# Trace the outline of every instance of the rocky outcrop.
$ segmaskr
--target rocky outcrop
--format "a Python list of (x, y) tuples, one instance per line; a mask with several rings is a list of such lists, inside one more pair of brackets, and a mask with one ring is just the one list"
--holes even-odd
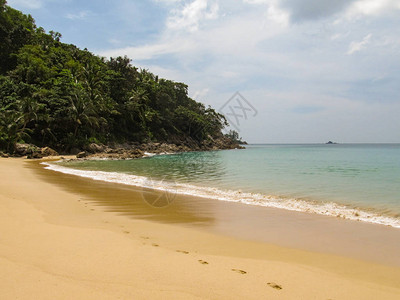
[[(245, 148), (228, 138), (223, 136), (215, 139), (210, 136), (205, 140), (201, 144), (192, 139), (188, 138), (181, 140), (172, 137), (173, 143), (161, 143), (157, 142), (141, 143), (134, 142), (128, 143), (107, 145), (92, 143), (87, 145), (80, 149), (76, 148), (71, 149), (69, 152), (74, 154), (79, 159), (95, 159), (99, 158), (108, 159), (133, 159), (142, 157), (148, 154), (164, 154), (197, 151), (204, 151), (228, 149), (238, 149)], [(15, 149), (15, 156), (26, 156), (31, 159), (37, 159), (49, 156), (59, 156), (58, 152), (49, 147), (40, 148), (31, 144), (16, 144)]]
[(27, 158), (30, 159), (40, 159), (44, 157), (41, 153), (40, 151), (35, 151), (27, 155)]
[(81, 152), (80, 152), (75, 156), (78, 158), (84, 158), (88, 156), (87, 152), (83, 151)]
[(27, 156), (27, 158), (32, 159), (36, 159), (45, 157), (50, 156), (56, 156), (58, 155), (57, 151), (56, 151), (49, 147), (46, 147), (40, 148), (32, 144), (21, 143), (17, 143), (15, 146), (14, 151), (14, 155), (17, 156)]
[(148, 143), (146, 144), (142, 144), (140, 145), (140, 149), (145, 152), (156, 153), (154, 154), (169, 153), (184, 152), (193, 151), (193, 148), (191, 148), (185, 145), (180, 145), (164, 143)]
[(59, 155), (58, 152), (53, 149), (49, 147), (44, 147), (40, 149), (40, 151), (43, 156), (43, 157), (52, 156), (57, 156)]
[(106, 150), (106, 146), (102, 144), (100, 144), (92, 143), (84, 147), (84, 150), (90, 153), (100, 153), (105, 151)]
[(202, 150), (215, 150), (234, 149), (243, 149), (245, 148), (236, 142), (226, 137), (222, 137), (211, 141), (210, 140), (204, 141), (203, 144)]
[(156, 142), (142, 143), (143, 144), (132, 142), (133, 143), (111, 144), (107, 146), (93, 143), (83, 148), (87, 151), (82, 151), (77, 154), (77, 158), (84, 159), (133, 159), (140, 158), (149, 154), (164, 154), (185, 152), (194, 151), (205, 151), (227, 149), (242, 149), (244, 147), (226, 137), (222, 137), (217, 139), (212, 139), (210, 136), (209, 139), (200, 144), (199, 144), (192, 140), (186, 140), (177, 144), (173, 143), (160, 143)]
[(23, 156), (32, 154), (32, 153), (40, 151), (40, 148), (32, 144), (20, 143), (16, 143), (14, 149), (14, 153), (18, 156)]

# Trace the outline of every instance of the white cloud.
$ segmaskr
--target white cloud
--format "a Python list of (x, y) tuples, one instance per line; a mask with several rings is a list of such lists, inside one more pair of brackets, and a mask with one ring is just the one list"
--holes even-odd
[(147, 60), (155, 58), (162, 55), (170, 54), (183, 53), (188, 51), (194, 47), (189, 41), (179, 39), (156, 43), (150, 45), (146, 45), (135, 47), (128, 47), (111, 50), (102, 52), (101, 55), (107, 57), (114, 57), (122, 55), (126, 55), (133, 59), (138, 61), (143, 60)]
[(244, 3), (256, 5), (260, 5), (264, 4), (268, 5), (270, 11), (279, 11), (280, 14), (288, 16), (292, 21), (299, 22), (307, 20), (315, 20), (333, 15), (340, 15), (344, 12), (348, 20), (359, 16), (376, 16), (392, 12), (394, 10), (400, 10), (400, 0), (338, 0), (334, 1), (328, 0), (259, 0), (243, 0)]
[(68, 13), (66, 16), (66, 18), (73, 20), (83, 20), (87, 18), (87, 17), (91, 15), (91, 12), (87, 11), (81, 11), (79, 12), (74, 14), (72, 13)]
[(347, 54), (350, 55), (354, 53), (362, 50), (366, 45), (370, 43), (370, 40), (372, 35), (370, 34), (368, 34), (368, 35), (364, 37), (362, 41), (357, 42), (355, 41), (351, 42), (351, 43), (348, 50)]
[(218, 16), (218, 12), (219, 8), (218, 3), (214, 1), (202, 0), (195, 0), (188, 4), (184, 5), (184, 7), (180, 9), (176, 9), (172, 11), (172, 15), (168, 19), (167, 24), (168, 28), (177, 30), (182, 29), (192, 32), (198, 30), (201, 22), (204, 20), (216, 19)]
[[(344, 141), (346, 135), (348, 141), (373, 141), (374, 139), (392, 141), (387, 134), (384, 139), (379, 136), (358, 138), (357, 130), (361, 128), (384, 128), (370, 120), (374, 114), (370, 107), (374, 104), (375, 114), (380, 110), (383, 119), (391, 119), (394, 113), (381, 107), (381, 102), (395, 102), (400, 95), (396, 83), (400, 78), (398, 71), (400, 64), (395, 58), (400, 52), (398, 11), (393, 11), (394, 19), (379, 15), (371, 19), (368, 14), (361, 14), (359, 8), (357, 20), (351, 20), (346, 17), (351, 8), (330, 6), (330, 14), (322, 13), (323, 18), (311, 18), (304, 22), (290, 23), (291, 11), (281, 5), (281, 0), (261, 0), (189, 1), (157, 0), (167, 3), (166, 9), (169, 16), (159, 34), (145, 44), (102, 52), (106, 56), (127, 55), (133, 59), (135, 65), (147, 68), (163, 77), (188, 83), (191, 96), (218, 109), (237, 89), (256, 106), (260, 117), (241, 131), (242, 135), (252, 141), (291, 142), (298, 137), (298, 142), (316, 142), (315, 135), (320, 134), (324, 141), (325, 132), (337, 132), (338, 140)], [(265, 136), (256, 136), (251, 132), (258, 132), (256, 127), (271, 128), (276, 125), (276, 136), (273, 131), (265, 132)], [(354, 127), (354, 133), (346, 128), (341, 131), (336, 130), (339, 115), (349, 127)], [(375, 50), (367, 52), (371, 58), (367, 62), (361, 55), (353, 55), (372, 45)], [(296, 135), (291, 132), (299, 122), (303, 122), (303, 130)], [(213, 16), (209, 3), (218, 5), (218, 12)], [(311, 114), (294, 114), (295, 109), (314, 112)], [(307, 137), (302, 132), (308, 131), (316, 133)], [(351, 124), (355, 119), (361, 120), (357, 126)], [(285, 121), (293, 118), (293, 123)]]
[(204, 100), (208, 94), (210, 90), (209, 88), (203, 88), (203, 89), (195, 91), (192, 96), (192, 98), (196, 100), (196, 101), (200, 101), (200, 102)]
[(121, 40), (113, 38), (109, 39), (108, 42), (114, 46), (120, 46), (123, 42)]
[(173, 4), (178, 3), (183, 1), (181, 0), (154, 0), (152, 1), (162, 3), (169, 4)]
[[(256, 142), (308, 142), (325, 141), (327, 135), (339, 141), (399, 141), (400, 82), (400, 0), (157, 0), (118, 0), (114, 6), (99, 5), (98, 1), (60, 0), (7, 0), (10, 6), (32, 13), (41, 22), (48, 22), (49, 26), (71, 36), (70, 41), (82, 47), (105, 50), (95, 52), (107, 57), (111, 56), (128, 55), (136, 66), (148, 69), (161, 77), (187, 83), (191, 96), (218, 110), (238, 89), (259, 111), (257, 118), (252, 119), (241, 128), (241, 134), (245, 139)], [(77, 20), (95, 15), (104, 17), (91, 19), (91, 24), (80, 28), (80, 22), (71, 23), (66, 17)], [(99, 36), (94, 45), (91, 34)], [(360, 55), (364, 50), (368, 57)], [(373, 46), (373, 51), (367, 50)]]
[(278, 2), (281, 8), (286, 10), (290, 15), (291, 20), (296, 23), (313, 20), (313, 21), (329, 17), (333, 15), (338, 14), (350, 5), (350, 4), (356, 0), (300, 0), (279, 0)]
[[(106, 51), (102, 51), (101, 55), (106, 56), (127, 55), (131, 57), (135, 60), (147, 60), (156, 58), (165, 55), (172, 55), (179, 54), (180, 62), (193, 61), (198, 57), (206, 55), (225, 57), (227, 61), (232, 57), (241, 57), (240, 61), (246, 60), (247, 55), (256, 50), (258, 44), (265, 39), (272, 38), (287, 29), (274, 22), (264, 20), (265, 14), (261, 11), (257, 11), (254, 18), (247, 16), (229, 16), (216, 22), (213, 27), (205, 29), (200, 29), (190, 32), (184, 31), (177, 31), (167, 26), (159, 39), (150, 44), (132, 47), (128, 47)], [(235, 74), (238, 72), (226, 70), (225, 74)], [(261, 26), (264, 22), (264, 26)]]
[(255, 4), (265, 4), (271, 1), (269, 0), (243, 0), (244, 3)]
[(351, 19), (360, 16), (376, 16), (392, 12), (394, 10), (400, 10), (400, 0), (360, 0), (353, 3), (348, 9), (346, 13), (346, 18)]
[(280, 5), (280, 0), (243, 0), (243, 3), (253, 5), (258, 5), (265, 6), (266, 16), (269, 21), (272, 21), (285, 26), (288, 25), (289, 21), (289, 13), (281, 8)]
[(268, 7), (267, 14), (267, 18), (270, 20), (282, 25), (287, 26), (289, 22), (289, 17), (290, 17), (288, 13), (280, 8), (279, 6), (275, 4), (275, 1), (273, 1)]

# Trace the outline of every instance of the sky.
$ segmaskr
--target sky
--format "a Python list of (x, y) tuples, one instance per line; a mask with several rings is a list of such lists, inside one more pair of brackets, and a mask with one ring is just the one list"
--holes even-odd
[(323, 143), (330, 140), (341, 143), (400, 143), (400, 0), (138, 0), (8, 0), (8, 5), (34, 16), (37, 26), (62, 33), (62, 41), (76, 45), (103, 57), (129, 56), (135, 66), (147, 69), (161, 77), (188, 84), (190, 96), (226, 115), (232, 126), (249, 143)]

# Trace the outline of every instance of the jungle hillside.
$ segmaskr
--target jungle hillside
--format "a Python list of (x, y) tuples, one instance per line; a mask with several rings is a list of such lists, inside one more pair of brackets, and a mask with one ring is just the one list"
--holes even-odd
[(97, 56), (85, 49), (61, 42), (62, 35), (57, 32), (49, 31), (37, 26), (33, 17), (8, 6), (5, 0), (0, 0), (0, 150), (13, 154), (16, 143), (29, 143), (41, 147), (48, 146), (60, 151), (68, 152), (72, 148), (79, 148), (91, 143), (103, 144), (133, 142), (141, 143), (156, 142), (168, 142), (178, 144), (193, 143), (200, 145), (223, 137), (222, 130), (227, 124), (225, 117), (213, 109), (188, 97), (188, 85), (161, 78), (145, 69), (140, 69), (132, 65), (128, 57), (105, 58)]

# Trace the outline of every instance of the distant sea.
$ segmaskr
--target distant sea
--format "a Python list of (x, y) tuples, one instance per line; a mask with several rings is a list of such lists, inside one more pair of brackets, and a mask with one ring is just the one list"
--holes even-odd
[(400, 144), (322, 144), (282, 145), (249, 145), (243, 150), (232, 150), (182, 153), (178, 154), (160, 155), (133, 160), (104, 160), (74, 161), (48, 164), (47, 168), (66, 173), (106, 181), (165, 190), (171, 193), (194, 195), (222, 201), (240, 202), (251, 205), (272, 207), (380, 224), (400, 228)]

